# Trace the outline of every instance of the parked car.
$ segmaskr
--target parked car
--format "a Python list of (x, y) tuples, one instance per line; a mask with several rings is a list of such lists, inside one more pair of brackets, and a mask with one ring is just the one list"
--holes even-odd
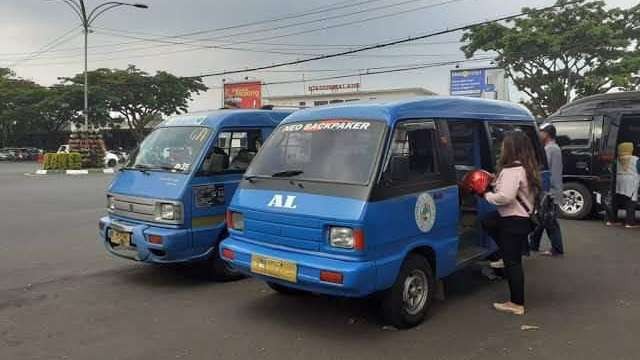
[(5, 153), (4, 160), (25, 161), (30, 161), (37, 160), (38, 156), (42, 150), (36, 148), (30, 147), (14, 147), (10, 148), (5, 148), (1, 151)]
[(11, 151), (7, 149), (0, 149), (0, 161), (11, 161), (15, 160), (15, 154)]
[(557, 141), (563, 152), (564, 178), (564, 190), (565, 200), (561, 208), (561, 213), (566, 219), (582, 219), (603, 208), (606, 199), (610, 198), (615, 178), (611, 168), (616, 157), (617, 144), (624, 142), (631, 142), (635, 144), (636, 156), (640, 150), (640, 92), (622, 92), (618, 93), (596, 95), (583, 98), (566, 105), (547, 119), (557, 128)]
[[(106, 151), (105, 153), (104, 160), (104, 164), (105, 168), (112, 168), (116, 166), (120, 163), (125, 163), (120, 161), (120, 157), (116, 154), (110, 151)], [(58, 148), (57, 153), (69, 153), (70, 151), (70, 146), (67, 144), (63, 144), (65, 145), (62, 145)]]

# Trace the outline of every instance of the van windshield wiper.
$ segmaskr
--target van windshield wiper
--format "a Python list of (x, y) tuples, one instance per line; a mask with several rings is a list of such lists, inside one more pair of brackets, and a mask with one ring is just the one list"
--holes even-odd
[(274, 173), (270, 176), (275, 177), (291, 177), (299, 175), (304, 173), (304, 171), (303, 170), (295, 169), (291, 169), (289, 170), (285, 170)]
[(148, 173), (146, 172), (152, 168), (148, 165), (142, 164), (137, 164), (131, 167), (132, 166), (129, 166), (120, 168), (120, 171), (129, 170), (138, 170), (144, 173)]

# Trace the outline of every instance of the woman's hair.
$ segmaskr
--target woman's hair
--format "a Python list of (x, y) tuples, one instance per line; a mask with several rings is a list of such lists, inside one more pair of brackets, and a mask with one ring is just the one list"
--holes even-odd
[(529, 137), (523, 131), (508, 131), (504, 136), (502, 143), (502, 150), (500, 158), (498, 162), (498, 172), (504, 168), (519, 166), (523, 166), (526, 172), (529, 188), (533, 193), (537, 193), (542, 189), (541, 180), (539, 169), (540, 169), (536, 154), (532, 143)]

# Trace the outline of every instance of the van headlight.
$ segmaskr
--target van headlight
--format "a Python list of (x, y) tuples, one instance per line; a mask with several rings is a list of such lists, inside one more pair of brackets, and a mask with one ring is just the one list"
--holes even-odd
[(107, 208), (110, 212), (111, 211), (116, 209), (115, 204), (115, 202), (113, 196), (107, 195)]
[(161, 202), (156, 204), (156, 221), (176, 221), (181, 219), (181, 206), (177, 204), (171, 203), (163, 203)]
[(359, 229), (354, 229), (346, 227), (331, 227), (329, 233), (329, 242), (332, 247), (348, 249), (353, 249), (360, 250), (364, 249), (364, 233)]

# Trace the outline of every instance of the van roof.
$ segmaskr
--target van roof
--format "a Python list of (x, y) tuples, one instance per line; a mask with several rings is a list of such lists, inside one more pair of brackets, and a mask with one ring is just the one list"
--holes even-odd
[(398, 120), (424, 118), (439, 118), (481, 120), (530, 121), (535, 119), (528, 110), (521, 105), (510, 102), (466, 97), (440, 96), (427, 96), (400, 101), (385, 103), (350, 103), (317, 107), (299, 111), (288, 117), (283, 123), (327, 119), (341, 118), (384, 121), (392, 125)]
[(549, 117), (553, 118), (565, 116), (591, 115), (599, 111), (603, 112), (606, 111), (613, 112), (623, 110), (640, 110), (640, 92), (636, 91), (624, 92), (601, 94), (593, 95), (577, 99), (570, 103), (563, 106), (555, 113)]
[(211, 128), (218, 128), (224, 126), (228, 127), (265, 126), (275, 126), (281, 122), (286, 116), (290, 115), (293, 111), (254, 110), (232, 109), (221, 109), (219, 110), (196, 112), (172, 116), (160, 123), (157, 127), (188, 126), (203, 126)]

